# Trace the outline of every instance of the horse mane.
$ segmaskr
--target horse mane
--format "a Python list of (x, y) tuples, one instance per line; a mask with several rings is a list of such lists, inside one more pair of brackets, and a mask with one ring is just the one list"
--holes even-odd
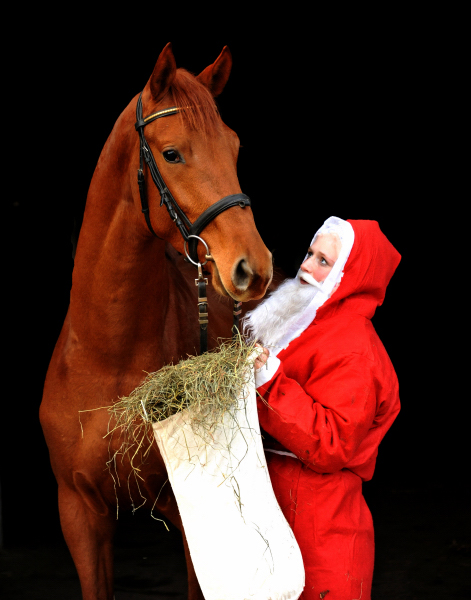
[(179, 115), (186, 127), (202, 131), (209, 135), (217, 131), (220, 127), (221, 121), (216, 104), (209, 90), (197, 80), (195, 76), (184, 69), (180, 68), (176, 70), (176, 74), (168, 93), (172, 99), (173, 104), (184, 109), (179, 112)]

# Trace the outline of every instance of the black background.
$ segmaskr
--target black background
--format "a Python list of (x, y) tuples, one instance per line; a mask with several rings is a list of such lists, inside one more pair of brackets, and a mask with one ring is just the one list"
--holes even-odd
[(398, 372), (403, 409), (381, 446), (375, 476), (364, 488), (373, 505), (378, 497), (399, 490), (425, 490), (433, 528), (442, 511), (453, 510), (442, 498), (463, 497), (469, 490), (467, 479), (468, 428), (464, 414), (468, 399), (462, 386), (466, 363), (457, 340), (467, 321), (461, 283), (450, 275), (462, 256), (458, 250), (464, 206), (462, 137), (463, 37), (438, 15), (432, 25), (424, 15), (392, 24), (384, 17), (351, 29), (345, 15), (340, 29), (335, 19), (303, 28), (301, 20), (287, 32), (280, 19), (276, 27), (240, 28), (237, 35), (218, 34), (208, 27), (189, 38), (150, 24), (150, 15), (129, 35), (134, 16), (114, 30), (103, 16), (77, 29), (40, 27), (25, 39), (26, 53), (11, 58), (4, 116), (10, 149), (4, 174), (9, 186), (5, 232), (7, 281), (5, 318), (8, 362), (4, 377), (2, 463), (3, 526), (5, 547), (59, 531), (56, 503), (56, 487), (38, 420), (38, 411), (46, 369), (67, 308), (73, 267), (71, 237), (80, 225), (87, 191), (99, 153), (120, 112), (144, 86), (165, 43), (172, 41), (177, 65), (197, 73), (215, 60), (224, 45), (229, 44), (234, 62), (231, 78), (218, 102), (222, 117), (240, 136), (239, 176), (242, 190), (251, 197), (257, 226), (277, 265), (293, 276), (315, 231), (331, 214), (346, 219), (376, 219), (403, 259), (392, 280), (385, 301), (372, 320)]

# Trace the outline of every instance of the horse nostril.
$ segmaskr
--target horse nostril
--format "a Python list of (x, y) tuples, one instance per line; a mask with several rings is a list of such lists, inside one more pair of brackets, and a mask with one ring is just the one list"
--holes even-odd
[(240, 290), (244, 291), (248, 288), (252, 278), (253, 272), (251, 268), (245, 259), (241, 259), (237, 265), (235, 269), (233, 274), (232, 281), (235, 287)]

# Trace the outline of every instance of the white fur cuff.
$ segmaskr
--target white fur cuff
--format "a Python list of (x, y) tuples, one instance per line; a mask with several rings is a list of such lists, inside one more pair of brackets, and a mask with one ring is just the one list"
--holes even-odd
[(267, 363), (260, 368), (255, 370), (255, 384), (256, 388), (260, 387), (271, 380), (277, 371), (281, 363), (280, 359), (278, 357), (270, 355), (268, 358)]

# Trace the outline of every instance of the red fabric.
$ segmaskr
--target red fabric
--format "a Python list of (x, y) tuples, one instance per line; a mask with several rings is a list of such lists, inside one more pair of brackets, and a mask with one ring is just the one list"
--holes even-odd
[(374, 221), (350, 221), (355, 233), (355, 241), (339, 288), (319, 310), (312, 324), (280, 354), (281, 365), (271, 380), (258, 389), (269, 406), (258, 399), (260, 425), (267, 434), (266, 448), (288, 449), (302, 460), (267, 452), (267, 461), (275, 494), (300, 546), (306, 570), (306, 586), (301, 598), (307, 600), (325, 597), (330, 600), (370, 599), (374, 557), (374, 542), (372, 518), (362, 494), (362, 482), (371, 479), (380, 442), (399, 412), (398, 382), (393, 366), (370, 320), (377, 306), (382, 304), (388, 283), (400, 260), (400, 256)]

